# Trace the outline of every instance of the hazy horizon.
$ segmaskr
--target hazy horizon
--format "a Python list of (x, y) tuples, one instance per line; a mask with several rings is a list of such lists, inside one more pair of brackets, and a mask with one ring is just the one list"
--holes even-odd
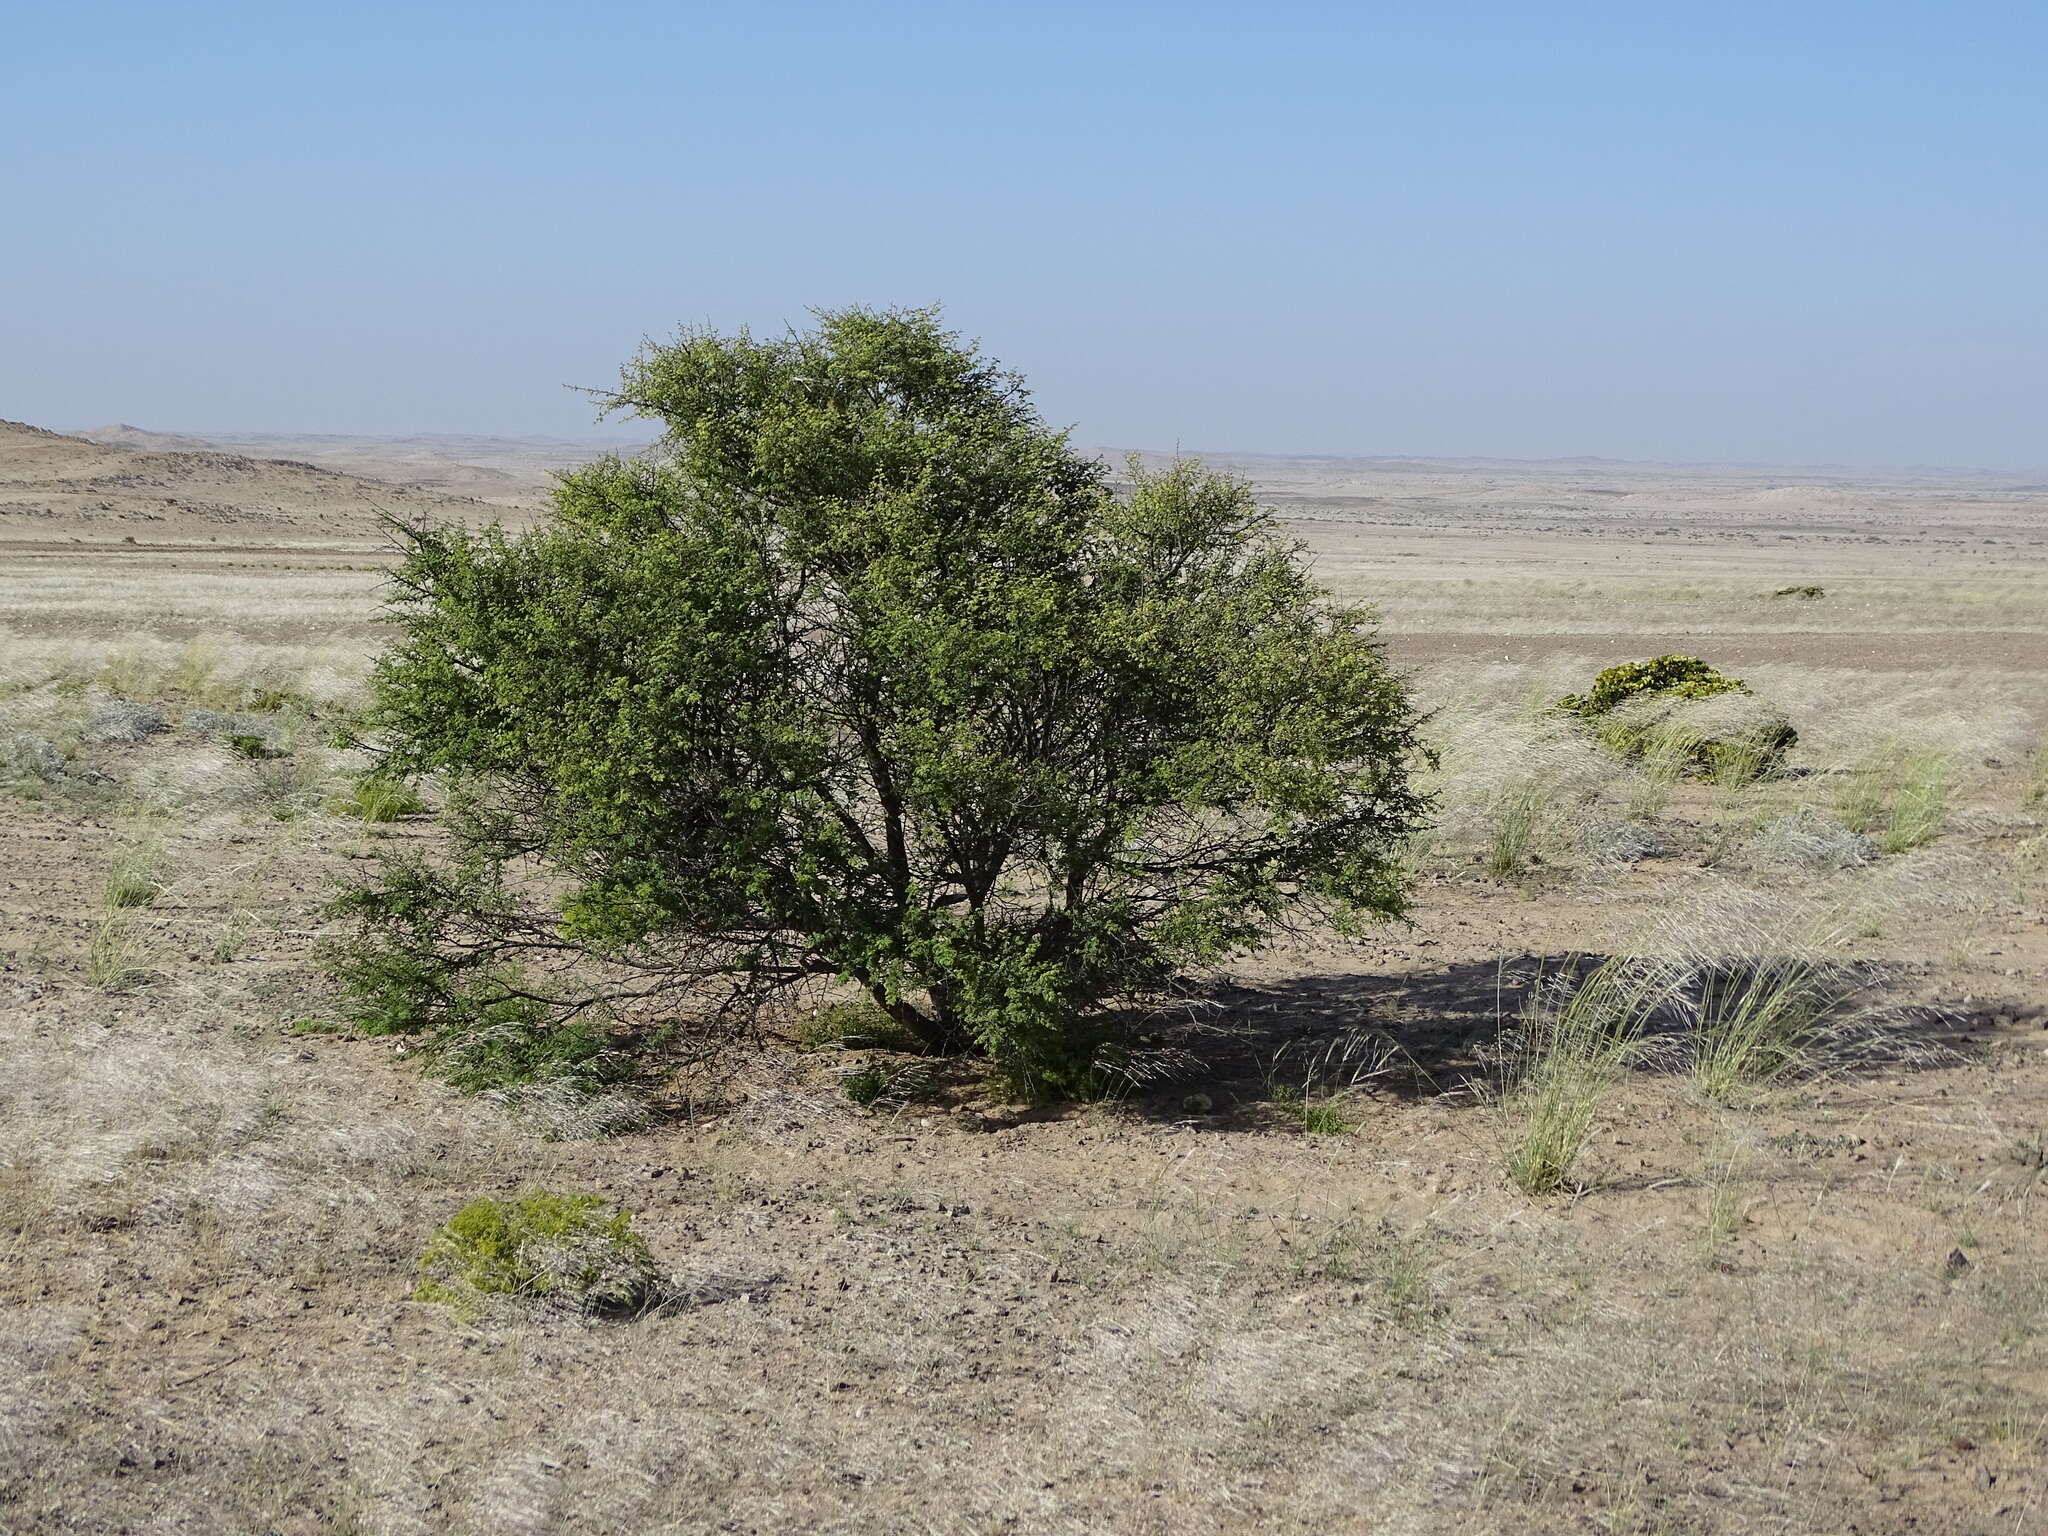
[[(1131, 453), (1159, 456), (1181, 455), (1212, 460), (1253, 460), (1414, 463), (1519, 466), (1602, 466), (1639, 469), (1930, 474), (2001, 476), (2048, 474), (2048, 464), (2003, 467), (1960, 464), (1628, 459), (1596, 454), (1560, 454), (1541, 457), (1520, 457), (1480, 453), (1452, 454), (1413, 454), (1394, 451), (1249, 450), (1220, 445), (1079, 443), (1084, 452), (1112, 458)], [(649, 423), (639, 433), (628, 429), (525, 433), (483, 430), (461, 431), (412, 430), (383, 433), (357, 433), (285, 428), (251, 428), (219, 425), (164, 427), (122, 419), (85, 424), (27, 423), (69, 435), (81, 436), (118, 429), (212, 441), (307, 440), (327, 438), (368, 443), (414, 441), (484, 441), (531, 445), (546, 444), (625, 447), (651, 444), (661, 434)]]
[(606, 386), (640, 341), (688, 323), (776, 331), (815, 305), (945, 303), (949, 323), (1028, 376), (1043, 413), (1094, 444), (1213, 444), (1210, 454), (2040, 472), (2048, 404), (2047, 11), (2024, 4), (1732, 6), (1675, 14), (1598, 2), (1562, 14), (1499, 3), (1265, 8), (1051, 3), (994, 17), (931, 4), (705, 6), (626, 2), (603, 16), (546, 4), (354, 4), (313, 14), (247, 4), (115, 4), (12, 16), (1, 122), (19, 149), (0, 169), (14, 238), (0, 247), (0, 417), (179, 433), (635, 437), (563, 385)]

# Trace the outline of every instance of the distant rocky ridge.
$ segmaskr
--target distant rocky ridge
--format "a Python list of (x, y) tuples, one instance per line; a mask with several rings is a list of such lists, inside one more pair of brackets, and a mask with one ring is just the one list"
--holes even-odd
[(0, 420), (0, 539), (162, 542), (166, 540), (307, 539), (354, 541), (373, 539), (381, 515), (478, 522), (499, 514), (478, 501), (423, 487), (374, 481), (301, 460), (251, 457), (196, 440), (120, 427), (120, 441), (104, 442)]
[(615, 436), (580, 439), (506, 437), (472, 434), (415, 434), (391, 437), (347, 434), (212, 433), (204, 435), (162, 433), (116, 423), (77, 434), (89, 442), (156, 452), (226, 451), (264, 459), (302, 462), (366, 479), (404, 485), (511, 508), (535, 509), (545, 502), (555, 474), (610, 452), (632, 454), (648, 447), (650, 439)]

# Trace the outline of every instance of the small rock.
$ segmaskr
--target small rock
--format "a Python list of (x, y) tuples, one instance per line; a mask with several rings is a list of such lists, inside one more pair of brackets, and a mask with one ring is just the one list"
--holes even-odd
[(1969, 1259), (1959, 1247), (1951, 1251), (1947, 1258), (1945, 1267), (1950, 1274), (1955, 1275), (1963, 1273), (1971, 1267)]

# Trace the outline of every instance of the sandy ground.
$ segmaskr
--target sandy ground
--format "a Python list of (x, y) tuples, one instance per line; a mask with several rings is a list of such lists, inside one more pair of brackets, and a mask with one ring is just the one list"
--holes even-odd
[[(2048, 893), (2037, 750), (2048, 725), (2043, 517), (2030, 492), (1969, 481), (1825, 485), (1760, 503), (1793, 537), (1758, 543), (1759, 477), (1570, 468), (1486, 493), (1494, 467), (1269, 471), (1282, 505), (1352, 496), (1295, 522), (1335, 586), (1379, 603), (1391, 646), (1437, 711), (1444, 824), (1421, 864), (1414, 922), (1361, 947), (1304, 934), (1194, 986), (1146, 1046), (1160, 1074), (1121, 1102), (1027, 1113), (992, 1101), (974, 1073), (870, 1053), (772, 1051), (690, 1107), (658, 1094), (642, 1128), (594, 1139), (573, 1113), (461, 1097), (383, 1043), (293, 1032), (331, 1006), (311, 962), (327, 882), (380, 852), (432, 839), (426, 819), (373, 827), (326, 809), (351, 767), (310, 728), (277, 765), (241, 762), (194, 726), (191, 699), (285, 681), (328, 708), (349, 698), (372, 648), (380, 556), (348, 504), (276, 538), (116, 537), (92, 514), (0, 525), (0, 736), (30, 734), (74, 753), (50, 779), (16, 786), (0, 842), (0, 1531), (2035, 1532), (2048, 1524)], [(1502, 1173), (1519, 1121), (1485, 1090), (1537, 981), (1661, 934), (1781, 934), (1824, 920), (1834, 953), (1864, 984), (1815, 1071), (1714, 1103), (1682, 1069), (1646, 1065), (1608, 1092), (1568, 1191), (1531, 1198)], [(512, 1311), (467, 1323), (409, 1298), (420, 1249), (464, 1201), (532, 1186), (596, 1192), (635, 1211), (680, 1300), (631, 1322)], [(1533, 707), (1609, 662), (1680, 647), (1740, 671), (1802, 730), (1794, 777), (1734, 790), (1682, 784), (1660, 800)], [(1890, 741), (1941, 754), (1955, 777), (1937, 837), (1842, 865), (1810, 856), (1856, 764)], [(1480, 863), (1518, 789), (1541, 795), (1530, 860), (1497, 878)], [(107, 872), (152, 839), (165, 889), (146, 906), (108, 908)], [(131, 741), (95, 738), (96, 713), (119, 696), (162, 708), (167, 729)], [(861, 1110), (839, 1083), (872, 1059), (898, 1074), (900, 1093)], [(1338, 1109), (1342, 1133), (1307, 1134), (1282, 1089)], [(1373, 474), (1406, 477), (1385, 523), (1356, 484)], [(1562, 497), (1601, 507), (1552, 531)], [(1765, 596), (1791, 583), (1824, 585), (1820, 600)]]

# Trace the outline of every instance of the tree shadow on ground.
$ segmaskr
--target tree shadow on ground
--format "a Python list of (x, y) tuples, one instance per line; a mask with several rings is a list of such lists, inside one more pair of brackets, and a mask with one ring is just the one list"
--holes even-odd
[[(1263, 1119), (1276, 1094), (1345, 1091), (1402, 1099), (1478, 1104), (1487, 1085), (1499, 1080), (1499, 1057), (1539, 989), (1569, 990), (1607, 960), (1600, 954), (1525, 954), (1408, 973), (1325, 973), (1264, 982), (1225, 982), (1194, 990), (1150, 1023), (1136, 1051), (1126, 1109), (1148, 1118), (1227, 1125)], [(1834, 1068), (1859, 1073), (1917, 1070), (1956, 1063), (1992, 1025), (1979, 1011), (1900, 1003), (1886, 998), (1888, 975), (1882, 968), (1844, 966), (1837, 972), (1843, 1045)], [(1674, 1043), (1689, 1028), (1682, 1007), (1668, 1007), (1652, 1019), (1649, 1034)], [(1670, 1061), (1670, 1051), (1645, 1053), (1645, 1064)]]

